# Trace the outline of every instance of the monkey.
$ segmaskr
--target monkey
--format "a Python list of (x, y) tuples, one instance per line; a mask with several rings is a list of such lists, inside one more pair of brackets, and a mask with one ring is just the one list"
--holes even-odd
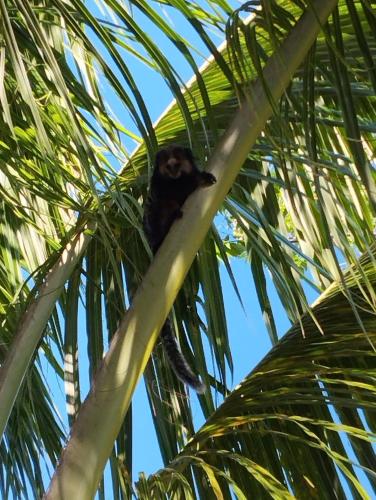
[[(158, 250), (174, 221), (183, 216), (182, 207), (189, 195), (199, 187), (207, 187), (213, 185), (217, 179), (210, 173), (200, 171), (196, 164), (191, 149), (179, 146), (173, 145), (159, 150), (156, 155), (153, 173), (151, 177), (148, 195), (144, 209), (143, 227), (149, 244), (154, 255)], [(162, 328), (160, 334), (164, 348), (170, 363), (177, 377), (184, 383), (189, 385), (198, 393), (203, 393), (206, 389), (205, 385), (192, 371), (184, 357), (173, 333), (169, 319), (167, 319)]]

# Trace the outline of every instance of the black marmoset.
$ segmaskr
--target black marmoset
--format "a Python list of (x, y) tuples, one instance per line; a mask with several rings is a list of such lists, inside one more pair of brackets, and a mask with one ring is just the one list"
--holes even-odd
[[(191, 149), (178, 146), (170, 146), (159, 151), (156, 156), (154, 169), (151, 179), (148, 196), (144, 210), (144, 229), (154, 255), (156, 253), (175, 219), (182, 217), (183, 213), (181, 208), (188, 196), (199, 187), (210, 186), (217, 181), (212, 174), (197, 169)], [(161, 330), (161, 336), (164, 347), (172, 367), (180, 380), (194, 388), (197, 392), (201, 393), (205, 390), (205, 386), (190, 368), (184, 357), (172, 332), (169, 319), (167, 319)]]

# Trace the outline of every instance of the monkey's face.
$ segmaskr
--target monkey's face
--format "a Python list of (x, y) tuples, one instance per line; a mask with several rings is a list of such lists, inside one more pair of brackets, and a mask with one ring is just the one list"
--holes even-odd
[(156, 160), (156, 168), (162, 176), (173, 179), (177, 179), (184, 175), (190, 175), (193, 170), (193, 159), (192, 152), (188, 148), (184, 148), (177, 146), (173, 146), (161, 150), (157, 153)]

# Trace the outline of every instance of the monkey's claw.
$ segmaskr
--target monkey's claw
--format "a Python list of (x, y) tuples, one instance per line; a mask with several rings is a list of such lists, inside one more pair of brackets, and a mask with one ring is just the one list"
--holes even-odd
[(203, 172), (202, 175), (203, 181), (203, 185), (205, 186), (209, 186), (214, 184), (215, 182), (216, 184), (216, 180), (215, 176), (208, 172)]

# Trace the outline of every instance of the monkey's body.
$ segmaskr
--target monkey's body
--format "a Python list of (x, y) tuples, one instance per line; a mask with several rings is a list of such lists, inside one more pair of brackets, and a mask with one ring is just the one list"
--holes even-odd
[(211, 174), (199, 171), (195, 163), (191, 152), (188, 148), (170, 147), (157, 152), (155, 168), (151, 180), (148, 199), (145, 207), (144, 220), (144, 225), (148, 240), (154, 254), (155, 254), (175, 219), (180, 218), (182, 214), (181, 208), (188, 196), (200, 186), (210, 186), (215, 182), (215, 178)]
[[(151, 179), (149, 193), (144, 212), (144, 227), (149, 243), (154, 254), (156, 253), (175, 219), (182, 217), (183, 213), (181, 209), (188, 196), (200, 186), (209, 186), (217, 181), (212, 174), (199, 171), (194, 161), (192, 153), (189, 149), (173, 146), (162, 150), (157, 153), (154, 171)], [(167, 320), (161, 330), (162, 341), (172, 366), (179, 379), (193, 387), (198, 392), (203, 392), (206, 386), (194, 375), (183, 356), (172, 332), (169, 320)]]

